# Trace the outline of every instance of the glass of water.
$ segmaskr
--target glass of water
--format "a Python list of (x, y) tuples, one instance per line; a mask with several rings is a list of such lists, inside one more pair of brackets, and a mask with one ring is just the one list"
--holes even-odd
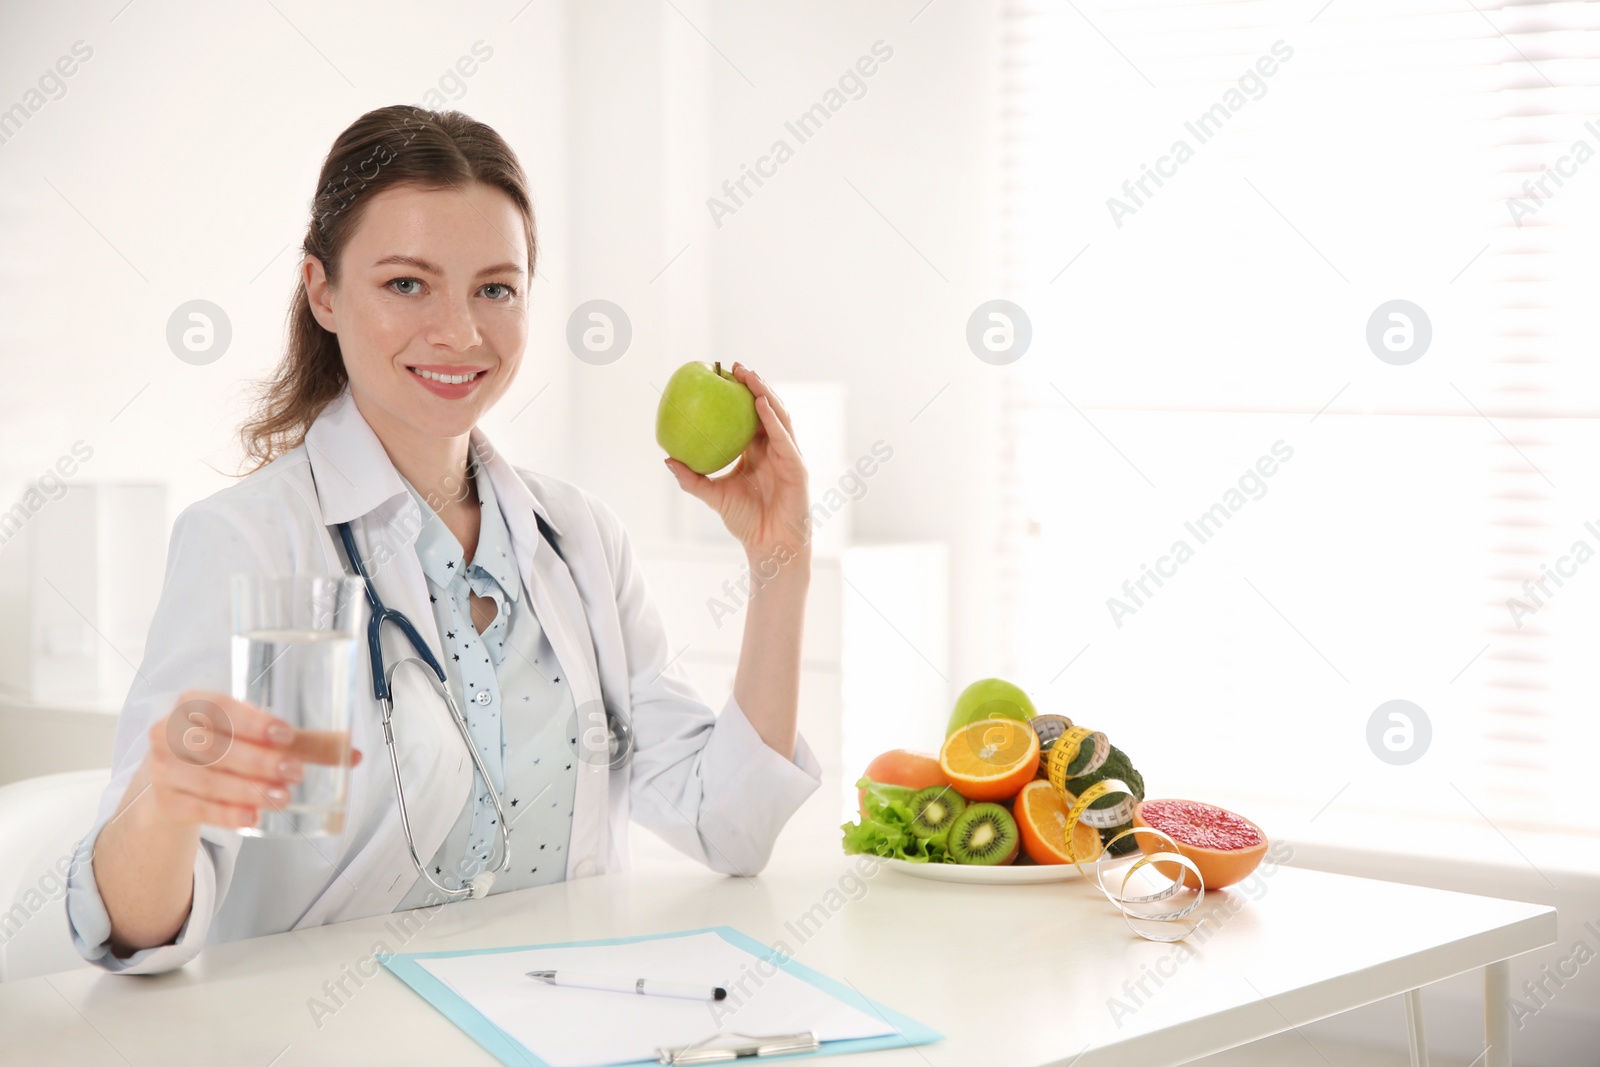
[(351, 752), (350, 725), (358, 666), (356, 638), (364, 585), (355, 577), (297, 574), (237, 574), (232, 577), (232, 696), (266, 710), (294, 727), (297, 737), (289, 753), (303, 761), (306, 773), (300, 782), (288, 784), (289, 803), (280, 809), (261, 803), (258, 824), (238, 831), (249, 837), (329, 836), (343, 831), (348, 798)]

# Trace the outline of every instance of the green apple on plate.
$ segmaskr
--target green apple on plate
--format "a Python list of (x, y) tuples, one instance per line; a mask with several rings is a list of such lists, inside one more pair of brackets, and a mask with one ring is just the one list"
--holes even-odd
[(951, 714), (947, 728), (947, 737), (961, 727), (978, 720), (988, 718), (1007, 718), (1023, 721), (1031, 720), (1037, 713), (1032, 701), (1022, 689), (1014, 684), (999, 678), (987, 678), (972, 683), (961, 692)]
[(755, 438), (761, 424), (752, 392), (719, 363), (692, 361), (682, 365), (670, 376), (662, 393), (656, 419), (656, 440), (666, 453), (700, 475), (710, 474), (731, 464)]

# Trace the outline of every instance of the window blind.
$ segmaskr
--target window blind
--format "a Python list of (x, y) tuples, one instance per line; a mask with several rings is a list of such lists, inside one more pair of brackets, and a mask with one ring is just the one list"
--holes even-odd
[[(1594, 295), (1600, 288), (1600, 3), (1463, 4), (1415, 0), (1064, 5), (1015, 1), (1003, 8), (1001, 287), (1031, 318), (1032, 347), (1002, 373), (1005, 414), (1002, 567), (1008, 669), (1054, 709), (1107, 730), (1168, 794), (1222, 789), (1315, 805), (1329, 801), (1521, 828), (1552, 825), (1600, 833), (1580, 799), (1600, 716), (1600, 439)], [(1421, 707), (1432, 734), (1413, 763), (1381, 759), (1368, 737), (1374, 712), (1391, 699)], [(1383, 347), (1385, 329), (1419, 329), (1380, 314), (1397, 299), (1422, 309), (1429, 342), (1410, 363)]]

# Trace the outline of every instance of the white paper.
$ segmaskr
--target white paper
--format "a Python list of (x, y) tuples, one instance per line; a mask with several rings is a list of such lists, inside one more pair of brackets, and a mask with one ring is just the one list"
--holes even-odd
[[(821, 1041), (881, 1036), (898, 1032), (878, 1015), (860, 1010), (773, 965), (759, 965), (759, 959), (713, 932), (706, 933), (612, 945), (551, 948), (418, 960), (418, 964), (457, 993), (496, 1026), (553, 1067), (595, 1067), (657, 1059), (657, 1048), (690, 1045), (717, 1033), (788, 1034), (809, 1030)], [(526, 971), (565, 968), (590, 973), (720, 985), (728, 990), (728, 1000), (716, 1002), (557, 987), (527, 977)]]

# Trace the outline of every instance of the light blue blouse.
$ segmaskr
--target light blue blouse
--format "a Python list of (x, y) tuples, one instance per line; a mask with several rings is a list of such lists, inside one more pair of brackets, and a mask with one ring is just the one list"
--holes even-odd
[[(499, 857), (498, 817), (488, 789), (497, 790), (511, 826), (511, 867), (497, 876), (491, 892), (496, 893), (563, 880), (571, 831), (577, 774), (577, 717), (571, 689), (523, 586), (513, 553), (509, 532), (489, 478), (473, 453), (469, 461), (482, 512), (478, 542), (471, 564), (465, 564), (462, 546), (423, 496), (407, 482), (423, 513), (416, 549), (426, 578), (449, 683), (492, 781), (486, 784), (474, 769), (474, 792), (428, 865), (440, 884), (457, 888)], [(395, 912), (440, 902), (440, 894), (420, 874)], [(472, 623), (469, 592), (494, 601), (494, 619), (481, 634)]]

